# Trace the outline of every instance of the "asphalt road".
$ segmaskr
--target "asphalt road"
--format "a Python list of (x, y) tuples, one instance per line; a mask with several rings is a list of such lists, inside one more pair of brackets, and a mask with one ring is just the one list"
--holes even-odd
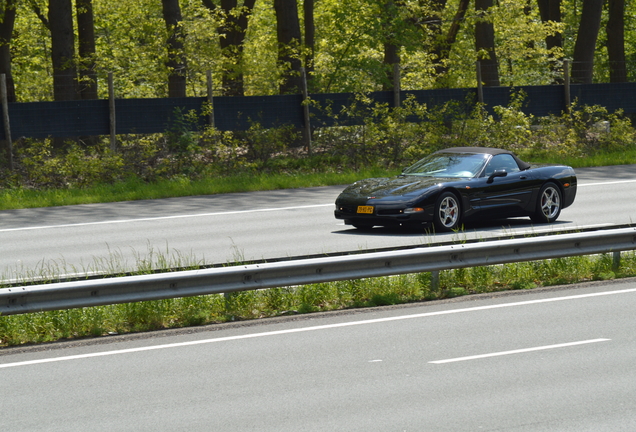
[(364, 431), (533, 431), (636, 431), (636, 335), (635, 329), (636, 279), (603, 283), (591, 283), (572, 287), (516, 292), (403, 306), (300, 316), (140, 335), (122, 336), (28, 348), (0, 350), (0, 429), (8, 431), (108, 431)]
[(359, 250), (364, 249), (425, 244), (457, 238), (488, 237), (512, 233), (612, 225), (636, 222), (636, 202), (633, 198), (636, 184), (636, 165), (576, 170), (579, 177), (578, 195), (573, 206), (564, 210), (556, 224), (533, 227), (527, 218), (467, 225), (465, 233), (429, 236), (421, 233), (377, 228), (370, 232), (362, 232), (345, 225), (333, 217), (334, 201), (342, 186), (234, 194), (8, 211), (0, 212), (0, 277), (7, 279), (50, 273), (67, 274), (103, 269), (127, 270), (134, 269), (138, 260), (168, 259), (176, 265), (197, 262), (209, 264)]

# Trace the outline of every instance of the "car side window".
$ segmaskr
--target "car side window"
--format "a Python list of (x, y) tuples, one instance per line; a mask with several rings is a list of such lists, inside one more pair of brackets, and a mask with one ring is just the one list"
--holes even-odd
[(511, 155), (507, 154), (500, 154), (494, 156), (489, 162), (486, 168), (485, 172), (485, 176), (487, 177), (493, 174), (495, 170), (506, 170), (507, 173), (519, 172), (520, 170), (516, 161)]

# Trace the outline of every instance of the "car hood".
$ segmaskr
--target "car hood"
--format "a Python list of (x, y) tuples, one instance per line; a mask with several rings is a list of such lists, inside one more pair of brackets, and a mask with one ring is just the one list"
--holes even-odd
[(369, 198), (381, 198), (395, 196), (414, 195), (418, 195), (422, 193), (426, 190), (446, 181), (452, 181), (458, 179), (452, 179), (429, 177), (405, 176), (400, 176), (389, 178), (374, 178), (362, 180), (355, 183), (345, 189), (344, 193), (361, 196)]

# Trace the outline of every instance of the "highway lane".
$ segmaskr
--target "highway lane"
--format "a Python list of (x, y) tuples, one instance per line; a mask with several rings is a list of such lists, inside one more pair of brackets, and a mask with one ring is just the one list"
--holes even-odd
[(174, 262), (198, 261), (210, 264), (241, 260), (253, 260), (408, 245), (424, 244), (458, 238), (487, 237), (519, 232), (630, 223), (636, 220), (636, 205), (631, 198), (636, 182), (636, 165), (580, 169), (578, 194), (574, 206), (563, 211), (559, 221), (552, 225), (533, 227), (527, 218), (469, 225), (463, 234), (441, 234), (430, 236), (416, 232), (376, 229), (370, 232), (360, 232), (333, 219), (333, 203), (342, 186), (232, 194), (8, 211), (0, 212), (0, 275), (7, 279), (22, 275), (46, 273), (49, 268), (63, 274), (92, 270), (96, 267), (113, 267), (117, 269), (133, 269), (138, 258), (150, 259), (154, 256), (174, 257)]
[(55, 344), (39, 347), (0, 350), (1, 430), (22, 431), (208, 431), (212, 430), (269, 431), (512, 431), (633, 431), (636, 427), (636, 337), (633, 311), (636, 307), (636, 279), (603, 283), (590, 283), (565, 288), (524, 291), (403, 306), (310, 315), (140, 335)]

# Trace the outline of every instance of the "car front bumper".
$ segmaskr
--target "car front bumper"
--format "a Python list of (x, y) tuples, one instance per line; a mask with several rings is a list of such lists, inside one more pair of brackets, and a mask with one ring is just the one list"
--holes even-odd
[(403, 207), (399, 208), (392, 206), (383, 206), (379, 205), (375, 206), (373, 214), (357, 213), (357, 206), (338, 205), (333, 213), (336, 219), (344, 220), (345, 224), (352, 225), (375, 226), (388, 226), (413, 225), (429, 223), (433, 221), (433, 217), (432, 208), (423, 208), (419, 211), (414, 211)]

